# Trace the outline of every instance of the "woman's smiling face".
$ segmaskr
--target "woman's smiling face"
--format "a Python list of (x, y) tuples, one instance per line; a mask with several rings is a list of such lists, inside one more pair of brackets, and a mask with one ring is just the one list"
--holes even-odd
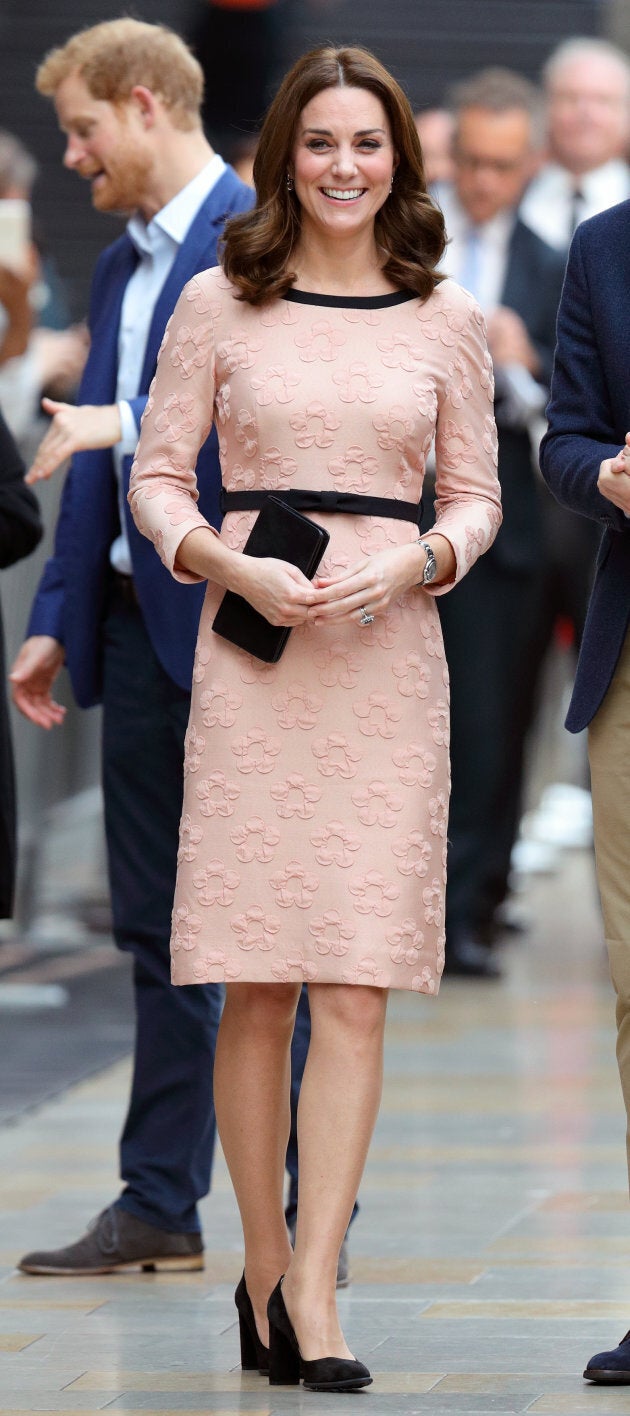
[(296, 195), (300, 203), (303, 228), (312, 225), (321, 233), (341, 238), (356, 235), (373, 225), (376, 214), (388, 197), (396, 164), (396, 159), (388, 117), (380, 100), (368, 90), (352, 87), (337, 87), (323, 90), (306, 105), (301, 113), (292, 158), (292, 172)]

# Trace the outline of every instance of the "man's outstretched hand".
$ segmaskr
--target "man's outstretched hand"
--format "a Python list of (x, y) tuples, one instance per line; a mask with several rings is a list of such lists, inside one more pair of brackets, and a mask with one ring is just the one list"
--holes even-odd
[(44, 411), (52, 416), (52, 422), (41, 443), (25, 480), (30, 484), (50, 477), (74, 452), (89, 449), (111, 447), (121, 439), (121, 423), (118, 405), (86, 405), (76, 406), (44, 397), (42, 404)]

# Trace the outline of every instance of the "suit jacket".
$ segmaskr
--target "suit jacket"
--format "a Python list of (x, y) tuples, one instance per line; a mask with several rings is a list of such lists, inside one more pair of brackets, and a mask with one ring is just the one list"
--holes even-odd
[[(31, 611), (28, 634), (48, 634), (62, 642), (76, 700), (84, 708), (99, 702), (102, 692), (102, 621), (110, 573), (109, 550), (120, 529), (112, 449), (83, 451), (74, 456), (65, 482), (53, 557), (48, 561)], [(205, 586), (177, 584), (164, 568), (150, 543), (137, 531), (125, 500), (125, 518), (136, 588), (146, 627), (157, 655), (170, 677), (183, 688), (190, 689), (197, 630)], [(185, 283), (197, 273), (217, 263), (217, 244), (227, 218), (252, 206), (254, 194), (228, 166), (199, 210), (182, 244), (156, 304), (147, 342), (138, 397), (130, 402), (139, 428), (165, 327)], [(95, 269), (90, 302), (91, 347), (78, 396), (79, 403), (103, 405), (115, 402), (119, 327), (124, 292), (138, 259), (132, 243), (126, 233), (102, 253)], [(200, 451), (197, 467), (200, 510), (213, 525), (219, 526), (220, 475), (217, 440), (214, 430)], [(125, 459), (124, 489), (127, 493), (131, 459)]]
[[(24, 482), (24, 465), (15, 443), (4, 420), (0, 414), (0, 569), (7, 568), (32, 552), (42, 536), (42, 527), (37, 500)], [(2, 623), (0, 618), (0, 918), (10, 917), (12, 910), (15, 870), (15, 792), (8, 703), (5, 688), (6, 675)]]
[(630, 378), (628, 372), (627, 330), (630, 325), (630, 201), (626, 201), (579, 225), (571, 246), (558, 321), (558, 342), (548, 411), (548, 430), (541, 448), (541, 470), (549, 486), (560, 503), (599, 523), (603, 529), (597, 569), (582, 641), (575, 684), (566, 726), (577, 733), (594, 717), (610, 685), (626, 635), (630, 614), (630, 519), (597, 491), (597, 479), (601, 462), (618, 454), (630, 429)]
[[(512, 427), (502, 419), (501, 400), (497, 398), (495, 412), (499, 437), (498, 468), (502, 490), (503, 524), (488, 554), (493, 562), (514, 573), (530, 573), (535, 567), (542, 552), (542, 529), (539, 496), (533, 465), (533, 451), (528, 429)], [(501, 302), (520, 316), (537, 351), (540, 363), (540, 381), (547, 387), (551, 377), (555, 337), (556, 314), (561, 294), (565, 263), (564, 257), (545, 243), (517, 218), (510, 240), (507, 265)]]

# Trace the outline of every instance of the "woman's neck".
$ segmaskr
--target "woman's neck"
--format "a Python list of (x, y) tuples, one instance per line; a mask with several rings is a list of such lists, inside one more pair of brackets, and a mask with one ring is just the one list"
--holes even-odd
[(325, 294), (366, 296), (390, 293), (397, 288), (383, 272), (383, 257), (376, 246), (372, 232), (345, 242), (338, 239), (326, 239), (303, 230), (290, 260), (291, 268), (296, 271), (295, 287), (301, 290)]

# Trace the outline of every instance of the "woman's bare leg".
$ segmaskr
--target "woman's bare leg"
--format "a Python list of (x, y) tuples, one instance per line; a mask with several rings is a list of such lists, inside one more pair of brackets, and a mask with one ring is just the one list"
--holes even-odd
[(284, 1214), (283, 1197), (286, 1153), (290, 1124), (290, 1049), (300, 985), (233, 983), (226, 986), (226, 1000), (218, 1034), (214, 1070), (214, 1100), (218, 1130), (240, 1210), (245, 1242), (245, 1276), (261, 1340), (268, 1345), (266, 1306), (270, 1294), (292, 1259)]
[(380, 1102), (382, 1086), (383, 1037), (388, 993), (371, 987), (328, 984), (310, 985), (308, 990), (311, 1012), (311, 1038), (298, 1109), (299, 1189), (295, 1251), (283, 1285), (283, 1295), (299, 1341), (302, 1357), (308, 1360), (326, 1356), (352, 1357), (343, 1337), (336, 1309), (336, 1277), (338, 1256), (358, 1190)]

